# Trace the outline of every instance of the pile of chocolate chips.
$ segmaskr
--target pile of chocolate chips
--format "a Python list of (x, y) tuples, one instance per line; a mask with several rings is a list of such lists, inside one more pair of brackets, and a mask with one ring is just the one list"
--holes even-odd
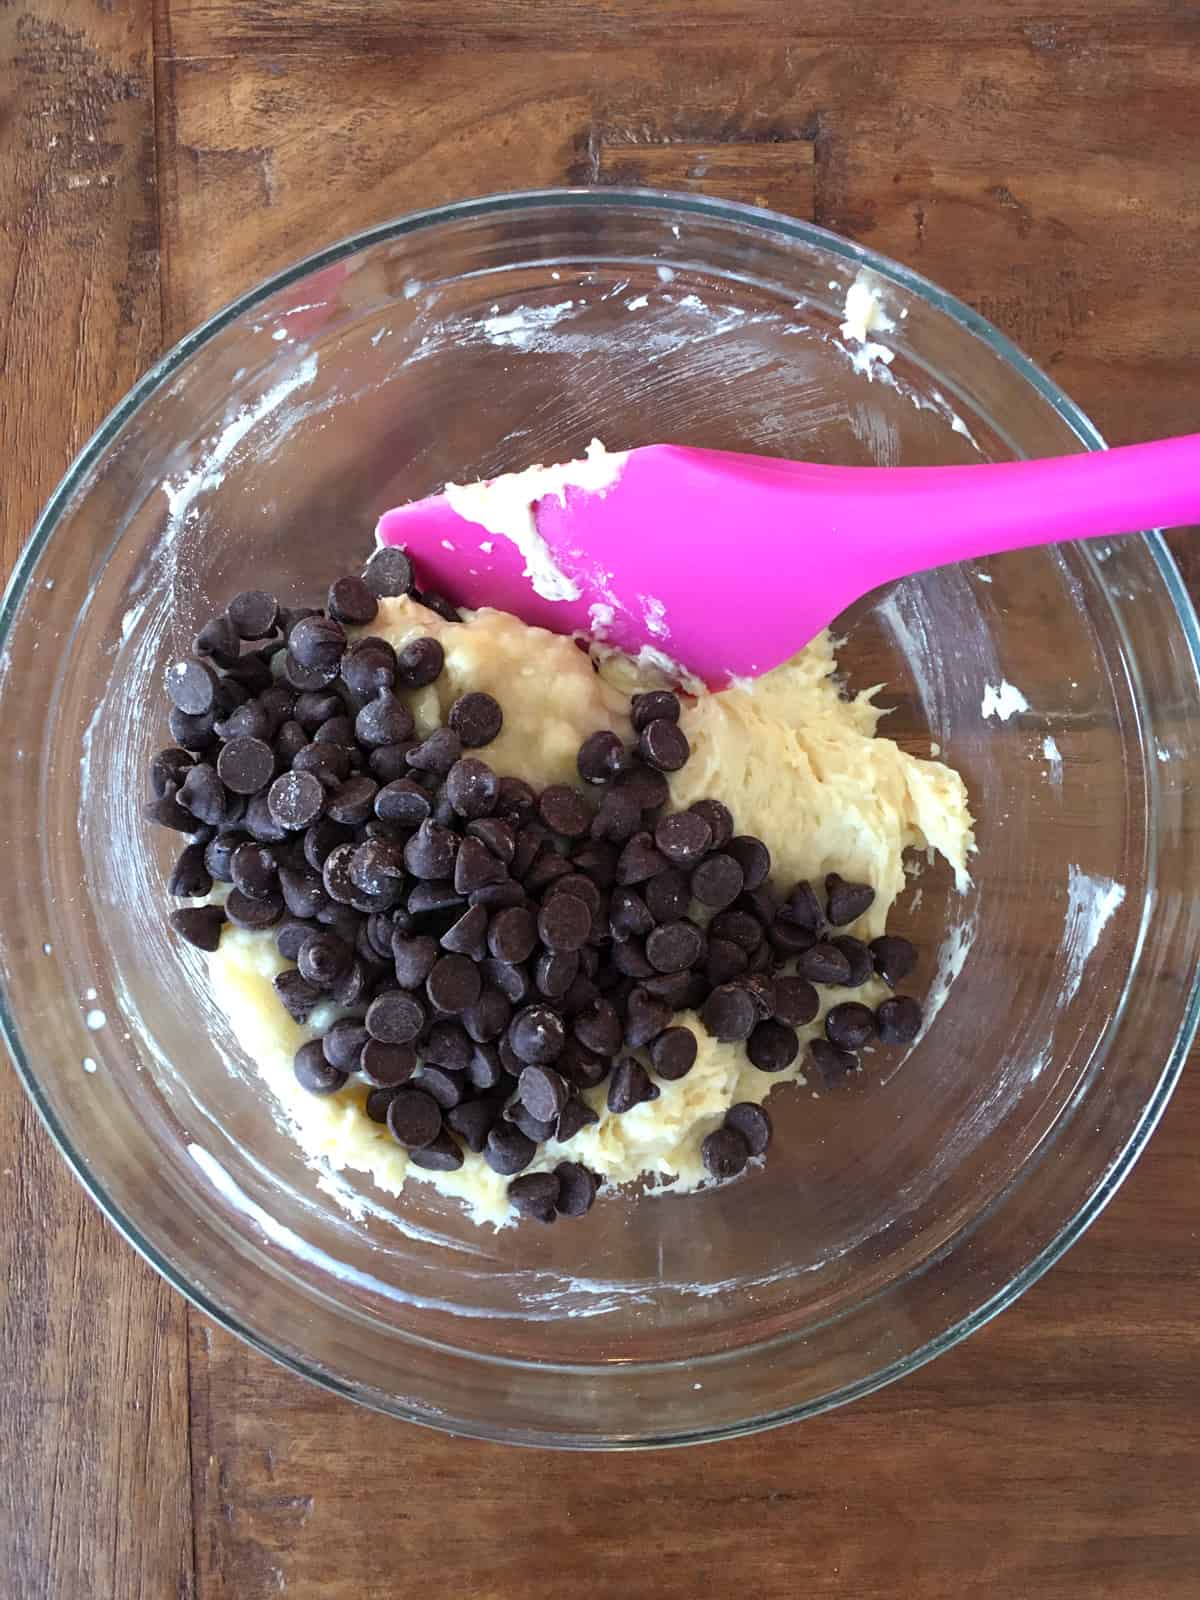
[[(492, 695), (468, 692), (451, 704), (445, 726), (419, 740), (401, 692), (431, 685), (443, 669), (443, 647), (434, 637), (415, 637), (397, 653), (384, 638), (346, 634), (371, 625), (381, 596), (407, 594), (454, 620), (449, 603), (418, 591), (403, 551), (379, 550), (362, 576), (337, 579), (322, 610), (284, 608), (261, 590), (240, 594), (196, 635), (194, 656), (167, 670), (172, 745), (153, 758), (148, 819), (189, 836), (168, 884), (176, 897), (204, 898), (216, 881), (232, 885), (225, 902), (175, 910), (171, 925), (198, 948), (215, 950), (224, 923), (272, 932), (290, 967), (274, 981), (280, 1003), (302, 1024), (323, 1004), (341, 1015), (295, 1056), (296, 1079), (313, 1094), (336, 1093), (354, 1073), (370, 1085), (366, 1114), (386, 1126), (419, 1167), (456, 1170), (467, 1147), (505, 1177), (517, 1212), (545, 1221), (589, 1210), (598, 1180), (584, 1165), (564, 1160), (553, 1172), (525, 1174), (544, 1140), (566, 1141), (598, 1118), (581, 1093), (607, 1081), (607, 1108), (618, 1115), (659, 1096), (657, 1081), (683, 1078), (697, 1059), (696, 1037), (673, 1018), (691, 1008), (716, 1040), (744, 1043), (749, 1059), (766, 1073), (786, 1070), (799, 1054), (798, 1029), (818, 1015), (818, 985), (860, 986), (875, 972), (895, 987), (916, 963), (913, 945), (890, 935), (867, 945), (839, 932), (871, 906), (873, 889), (829, 875), (823, 901), (807, 881), (776, 891), (768, 849), (757, 837), (736, 834), (729, 810), (712, 798), (669, 814), (667, 777), (690, 758), (676, 695), (662, 690), (634, 696), (632, 749), (614, 731), (593, 732), (577, 751), (580, 783), (535, 790), (519, 778), (498, 775), (480, 755), (501, 730), (504, 712)], [(916, 1001), (896, 994), (874, 1010), (851, 1000), (831, 1009), (810, 1061), (826, 1085), (846, 1076), (866, 1042), (911, 1043), (923, 1020)], [(732, 1177), (768, 1146), (772, 1125), (761, 1106), (742, 1103), (703, 1141), (702, 1159), (714, 1177)]]

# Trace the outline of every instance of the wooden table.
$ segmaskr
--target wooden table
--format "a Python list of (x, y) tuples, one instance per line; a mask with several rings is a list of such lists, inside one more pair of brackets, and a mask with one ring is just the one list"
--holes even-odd
[[(921, 6), (886, 0), (369, 0), (7, 0), (0, 8), (0, 412), (3, 558), (10, 565), (42, 502), (93, 426), (162, 348), (240, 289), (313, 247), (416, 206), (489, 190), (567, 182), (640, 182), (755, 200), (814, 219), (911, 263), (976, 305), (1051, 370), (1115, 442), (1200, 427), (1200, 9), (1188, 0), (978, 0)], [(135, 1258), (75, 1188), (10, 1073), (0, 1078), (0, 1592), (10, 1600), (345, 1599), (440, 1590), (481, 1600), (715, 1595), (901, 1597), (1188, 1598), (1200, 1592), (1200, 1081), (1186, 1078), (1138, 1170), (1085, 1240), (1014, 1309), (917, 1377), (818, 1422), (702, 1451), (572, 1460), (454, 1441), (362, 1412), (294, 1379), (206, 1323)]]

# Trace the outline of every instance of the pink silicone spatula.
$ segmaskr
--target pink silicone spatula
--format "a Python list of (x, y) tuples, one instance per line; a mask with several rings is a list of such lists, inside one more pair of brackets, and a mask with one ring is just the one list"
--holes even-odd
[(1200, 521), (1200, 434), (1093, 453), (1016, 463), (926, 468), (845, 468), (658, 444), (603, 458), (609, 482), (598, 488), (566, 487), (533, 500), (537, 481), (527, 473), (495, 479), (467, 518), (441, 494), (385, 512), (376, 529), (380, 543), (407, 546), (424, 584), (467, 606), (492, 605), (556, 632), (590, 632), (634, 654), (649, 645), (715, 688), (738, 676), (754, 677), (788, 658), (861, 596), (889, 581), (952, 562), (1031, 546)]

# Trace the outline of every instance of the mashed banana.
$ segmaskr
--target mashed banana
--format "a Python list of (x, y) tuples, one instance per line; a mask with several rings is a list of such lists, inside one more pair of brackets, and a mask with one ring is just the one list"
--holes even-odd
[[(703, 795), (721, 800), (733, 811), (738, 831), (760, 836), (772, 852), (774, 881), (785, 887), (802, 877), (818, 883), (829, 870), (874, 885), (877, 899), (850, 932), (868, 940), (880, 934), (904, 882), (903, 851), (933, 848), (946, 858), (965, 888), (973, 825), (960, 776), (942, 763), (917, 759), (875, 733), (880, 714), (868, 693), (846, 701), (838, 695), (832, 640), (824, 633), (795, 658), (754, 683), (687, 702), (681, 721), (693, 748), (690, 761), (671, 778), (672, 803), (682, 808)], [(435, 635), (445, 648), (445, 668), (437, 684), (408, 696), (420, 734), (439, 726), (452, 700), (469, 689), (489, 691), (504, 707), (504, 728), (483, 755), (499, 774), (522, 776), (536, 787), (577, 780), (575, 754), (587, 734), (606, 727), (630, 738), (629, 693), (648, 684), (627, 659), (609, 659), (599, 673), (577, 644), (486, 608), (455, 624), (406, 599), (384, 600), (370, 631), (399, 646), (412, 636)], [(334, 1097), (313, 1096), (297, 1085), (291, 1065), (296, 1050), (330, 1021), (319, 1013), (304, 1027), (290, 1020), (272, 990), (272, 978), (286, 967), (270, 935), (227, 927), (209, 963), (213, 995), (291, 1123), (302, 1150), (332, 1166), (365, 1172), (386, 1192), (397, 1195), (409, 1176), (465, 1202), (476, 1220), (500, 1226), (511, 1220), (506, 1180), (467, 1150), (458, 1172), (433, 1172), (411, 1165), (404, 1150), (362, 1110), (368, 1089), (353, 1079)], [(607, 1113), (604, 1085), (586, 1095), (600, 1119), (564, 1145), (542, 1145), (529, 1171), (551, 1168), (564, 1158), (583, 1162), (613, 1186), (646, 1176), (657, 1186), (686, 1191), (706, 1181), (699, 1145), (733, 1102), (762, 1101), (778, 1084), (802, 1078), (803, 1049), (792, 1069), (769, 1075), (750, 1065), (742, 1046), (713, 1041), (690, 1012), (677, 1019), (698, 1036), (698, 1059), (684, 1079), (658, 1082), (660, 1097), (619, 1116)], [(852, 996), (850, 991), (825, 990), (822, 1011)], [(884, 994), (867, 986), (852, 993), (871, 1005)], [(820, 1032), (820, 1017), (800, 1032), (802, 1040)]]

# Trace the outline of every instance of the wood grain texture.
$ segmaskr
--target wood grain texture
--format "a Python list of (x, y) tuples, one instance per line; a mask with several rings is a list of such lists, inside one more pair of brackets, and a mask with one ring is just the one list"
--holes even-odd
[[(71, 1179), (6, 1062), (0, 1077), (0, 1464), (0, 1592), (14, 1600), (76, 1600), (85, 1595), (172, 1600), (193, 1594), (188, 1436), (186, 1308), (118, 1237)], [(0, 429), (4, 441), (0, 533), (6, 571), (72, 454), (158, 350), (159, 310), (149, 8), (139, 0), (99, 7), (77, 0), (63, 0), (37, 13), (15, 5), (0, 9)]]
[[(71, 449), (156, 349), (265, 273), (334, 238), (410, 208), (484, 191), (563, 182), (646, 183), (767, 201), (898, 256), (979, 307), (1053, 372), (1115, 441), (1195, 428), (1200, 326), (1194, 258), (1200, 230), (1200, 9), (1184, 0), (1109, 0), (1099, 5), (993, 0), (921, 8), (889, 0), (556, 0), (159, 0), (51, 1), (36, 21), (18, 1), (0, 9), (1, 227), (0, 424), (10, 451), (1, 528), (9, 560)], [(701, 1592), (958, 1600), (965, 1594), (1058, 1600), (1193, 1600), (1200, 1568), (1200, 1273), (1200, 1080), (1192, 1071), (1131, 1179), (1085, 1240), (1014, 1308), (930, 1368), (851, 1409), (789, 1430), (699, 1451), (575, 1460), (453, 1441), (362, 1412), (293, 1378), (192, 1314), (189, 1395), (183, 1391), (184, 1311), (83, 1203), (9, 1079), (0, 1094), (0, 1148), (12, 1202), (0, 1233), (6, 1458), (0, 1473), (0, 1589), (5, 1595), (337, 1600), (442, 1587), (482, 1600), (542, 1600), (585, 1587), (592, 1596), (691, 1600)], [(1193, 591), (1200, 594), (1200, 561), (1180, 538)], [(190, 1403), (192, 1522), (185, 1491)]]

